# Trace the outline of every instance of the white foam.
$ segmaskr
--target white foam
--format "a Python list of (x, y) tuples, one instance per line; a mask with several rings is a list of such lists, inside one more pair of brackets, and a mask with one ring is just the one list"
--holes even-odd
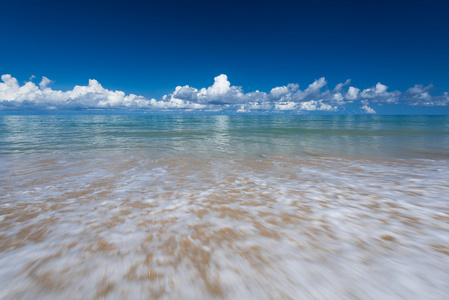
[(36, 160), (3, 162), (8, 174), (1, 175), (0, 215), (2, 219), (0, 263), (0, 298), (91, 298), (95, 295), (113, 299), (124, 298), (146, 299), (152, 296), (159, 296), (165, 299), (208, 299), (212, 297), (265, 299), (280, 298), (324, 299), (347, 298), (380, 299), (409, 298), (443, 299), (449, 292), (449, 205), (447, 199), (449, 192), (449, 165), (448, 161), (418, 160), (378, 161), (332, 157), (267, 156), (259, 159), (224, 159), (205, 160), (182, 157), (169, 157), (153, 160), (143, 157), (128, 157), (112, 160), (90, 159), (75, 161), (45, 161)]

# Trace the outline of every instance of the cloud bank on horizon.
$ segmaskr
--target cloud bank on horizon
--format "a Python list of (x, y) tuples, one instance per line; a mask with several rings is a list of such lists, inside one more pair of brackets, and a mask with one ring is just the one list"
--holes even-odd
[(273, 88), (269, 93), (257, 91), (245, 93), (241, 86), (232, 86), (225, 73), (215, 77), (213, 85), (209, 87), (198, 89), (187, 85), (183, 86), (177, 86), (173, 92), (163, 96), (160, 100), (152, 99), (133, 94), (126, 94), (122, 91), (114, 91), (106, 89), (95, 79), (90, 79), (87, 86), (76, 86), (70, 91), (53, 90), (49, 85), (53, 82), (44, 76), (38, 85), (33, 82), (34, 76), (21, 86), (17, 79), (8, 74), (1, 75), (0, 90), (0, 109), (87, 109), (91, 108), (142, 109), (160, 111), (177, 110), (200, 111), (232, 111), (242, 113), (262, 111), (273, 112), (289, 111), (298, 112), (309, 112), (313, 111), (330, 112), (342, 112), (349, 103), (358, 105), (360, 113), (372, 114), (377, 113), (369, 104), (387, 105), (404, 104), (410, 106), (447, 106), (449, 102), (449, 95), (446, 91), (442, 96), (433, 96), (429, 93), (433, 86), (415, 85), (404, 92), (396, 91), (388, 91), (388, 87), (379, 82), (374, 86), (363, 90), (350, 85), (350, 80), (337, 84), (332, 90), (324, 77), (317, 79), (302, 91), (297, 83)]

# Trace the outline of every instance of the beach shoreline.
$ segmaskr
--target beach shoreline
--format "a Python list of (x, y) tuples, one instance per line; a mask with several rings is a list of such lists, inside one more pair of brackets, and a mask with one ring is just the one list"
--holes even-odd
[(392, 161), (353, 159), (330, 156), (307, 157), (284, 155), (268, 155), (252, 159), (169, 157), (148, 160), (143, 156), (117, 158), (113, 161), (102, 159), (16, 161), (9, 162), (2, 176), (0, 264), (1, 298), (100, 298), (115, 299), (124, 298), (199, 299), (240, 297), (259, 299), (300, 297), (307, 299), (343, 297), (366, 299), (416, 297), (443, 299), (449, 290), (447, 270), (449, 266), (449, 211), (444, 196), (448, 194), (449, 164), (445, 161)]

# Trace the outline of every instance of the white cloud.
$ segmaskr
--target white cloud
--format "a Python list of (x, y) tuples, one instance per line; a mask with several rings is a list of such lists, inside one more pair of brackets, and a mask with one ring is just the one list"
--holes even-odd
[(360, 108), (362, 112), (362, 113), (371, 114), (376, 114), (376, 111), (374, 109), (369, 106), (370, 105), (368, 100), (361, 100), (361, 104), (364, 105), (360, 107)]
[(292, 100), (292, 95), (295, 95), (299, 90), (299, 85), (297, 84), (291, 84), (291, 83), (286, 86), (272, 88), (268, 96), (270, 100), (277, 101), (287, 101)]
[(214, 84), (207, 88), (198, 89), (188, 86), (178, 86), (172, 94), (165, 95), (163, 99), (165, 101), (171, 101), (171, 99), (177, 99), (204, 104), (235, 104), (248, 102), (251, 98), (251, 94), (243, 94), (241, 88), (242, 87), (231, 86), (231, 84), (224, 73), (214, 78)]
[[(286, 102), (279, 102), (275, 104), (274, 108), (277, 110), (295, 110), (297, 108), (298, 104), (299, 103), (288, 101)], [(303, 108), (302, 110), (304, 110)]]
[(333, 95), (334, 100), (336, 100), (338, 102), (345, 100), (344, 99), (343, 95), (339, 92)]
[(231, 89), (231, 85), (227, 78), (226, 74), (222, 74), (214, 78), (214, 83), (211, 87), (207, 88), (207, 90), (203, 88), (202, 90), (202, 94), (214, 96), (212, 95), (223, 95), (228, 93)]
[(309, 94), (314, 93), (318, 91), (322, 88), (327, 85), (327, 82), (324, 77), (319, 78), (321, 79), (316, 80), (311, 84), (308, 87), (304, 92), (307, 94)]
[(26, 82), (23, 86), (19, 86), (17, 79), (8, 74), (1, 76), (3, 83), (0, 83), (0, 108), (48, 108), (52, 107), (61, 108), (109, 108), (113, 107), (142, 108), (151, 107), (151, 101), (144, 98), (144, 97), (132, 94), (126, 95), (121, 91), (113, 91), (103, 88), (98, 81), (91, 79), (87, 86), (76, 86), (71, 90), (65, 92), (58, 90), (53, 90), (46, 86), (52, 81), (44, 76), (38, 87), (32, 81)]
[(356, 100), (358, 97), (360, 90), (361, 89), (356, 88), (351, 86), (346, 94), (345, 98), (348, 100)]
[(375, 110), (370, 107), (366, 105), (365, 105), (360, 108), (366, 113), (371, 114), (375, 114), (376, 112)]
[(273, 104), (265, 101), (266, 102), (250, 102), (240, 105), (239, 110), (238, 108), (237, 112), (243, 112), (258, 111), (265, 110), (263, 111), (268, 111), (273, 109)]
[(359, 99), (371, 100), (371, 101), (375, 102), (395, 104), (399, 102), (399, 100), (401, 93), (400, 91), (387, 92), (388, 87), (378, 82), (374, 87), (362, 90), (358, 96)]
[(29, 108), (47, 109), (52, 108), (62, 109), (79, 108), (111, 108), (161, 110), (195, 110), (216, 111), (225, 110), (239, 112), (264, 111), (332, 111), (344, 110), (346, 105), (360, 101), (362, 111), (366, 113), (375, 113), (374, 109), (370, 108), (368, 101), (383, 104), (393, 104), (404, 103), (409, 105), (432, 106), (444, 106), (449, 104), (449, 94), (445, 93), (441, 96), (431, 96), (430, 91), (432, 86), (415, 85), (404, 93), (397, 91), (389, 91), (387, 86), (379, 82), (374, 86), (363, 90), (353, 86), (349, 86), (350, 80), (337, 84), (334, 89), (329, 89), (327, 81), (324, 77), (317, 79), (302, 90), (298, 84), (292, 83), (282, 86), (272, 88), (269, 93), (258, 91), (245, 93), (241, 87), (232, 85), (225, 74), (215, 77), (212, 85), (198, 89), (188, 85), (177, 86), (173, 92), (164, 96), (158, 100), (138, 95), (106, 89), (96, 80), (90, 79), (87, 85), (78, 85), (69, 91), (53, 90), (49, 85), (53, 82), (44, 76), (38, 85), (34, 84), (31, 80), (20, 85), (17, 79), (8, 74), (1, 75), (0, 90), (0, 109)]
[(152, 108), (159, 109), (203, 109), (207, 107), (206, 105), (195, 103), (175, 98), (172, 98), (167, 101), (162, 100), (160, 101), (156, 101), (155, 99), (151, 99), (150, 103)]
[(303, 110), (310, 111), (316, 111), (314, 110), (323, 111), (335, 111), (336, 109), (337, 108), (330, 106), (332, 105), (324, 104), (322, 100), (317, 101), (311, 100), (309, 101), (300, 103), (302, 111)]
[(52, 81), (46, 77), (44, 76), (43, 75), (41, 82), (40, 81), (39, 86), (43, 91), (51, 82), (52, 84)]
[(338, 91), (337, 92), (342, 90), (343, 87), (349, 85), (351, 81), (352, 80), (348, 79), (343, 83), (340, 83), (336, 85), (336, 88), (335, 86), (334, 91)]
[(432, 84), (425, 86), (420, 84), (418, 84), (408, 89), (404, 96), (406, 103), (413, 106), (447, 106), (449, 103), (449, 94), (445, 91), (442, 96), (437, 96), (435, 97), (430, 95), (430, 91), (434, 88)]

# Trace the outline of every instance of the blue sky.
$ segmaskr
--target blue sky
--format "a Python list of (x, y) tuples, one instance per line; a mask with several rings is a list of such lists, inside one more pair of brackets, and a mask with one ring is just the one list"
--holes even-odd
[[(449, 4), (442, 0), (414, 1), (207, 1), (3, 1), (0, 11), (1, 40), (0, 57), (0, 74), (9, 74), (17, 80), (18, 87), (12, 81), (7, 85), (4, 77), (0, 87), (0, 109), (25, 108), (115, 107), (122, 108), (219, 110), (225, 108), (243, 111), (273, 110), (340, 113), (365, 113), (375, 111), (379, 113), (448, 113), (449, 63), (447, 52), (449, 44)], [(317, 81), (320, 91), (305, 91)], [(357, 97), (348, 95), (350, 86), (358, 90)], [(43, 76), (52, 80), (39, 88)], [(35, 86), (22, 87), (31, 79)], [(340, 83), (345, 83), (339, 92), (334, 88)], [(90, 78), (102, 86), (89, 84)], [(230, 86), (222, 80), (225, 73)], [(214, 80), (217, 76), (220, 82), (214, 87)], [(76, 85), (80, 86), (77, 92), (72, 91)], [(52, 92), (42, 90), (50, 86)], [(202, 88), (209, 92), (201, 93)]]

